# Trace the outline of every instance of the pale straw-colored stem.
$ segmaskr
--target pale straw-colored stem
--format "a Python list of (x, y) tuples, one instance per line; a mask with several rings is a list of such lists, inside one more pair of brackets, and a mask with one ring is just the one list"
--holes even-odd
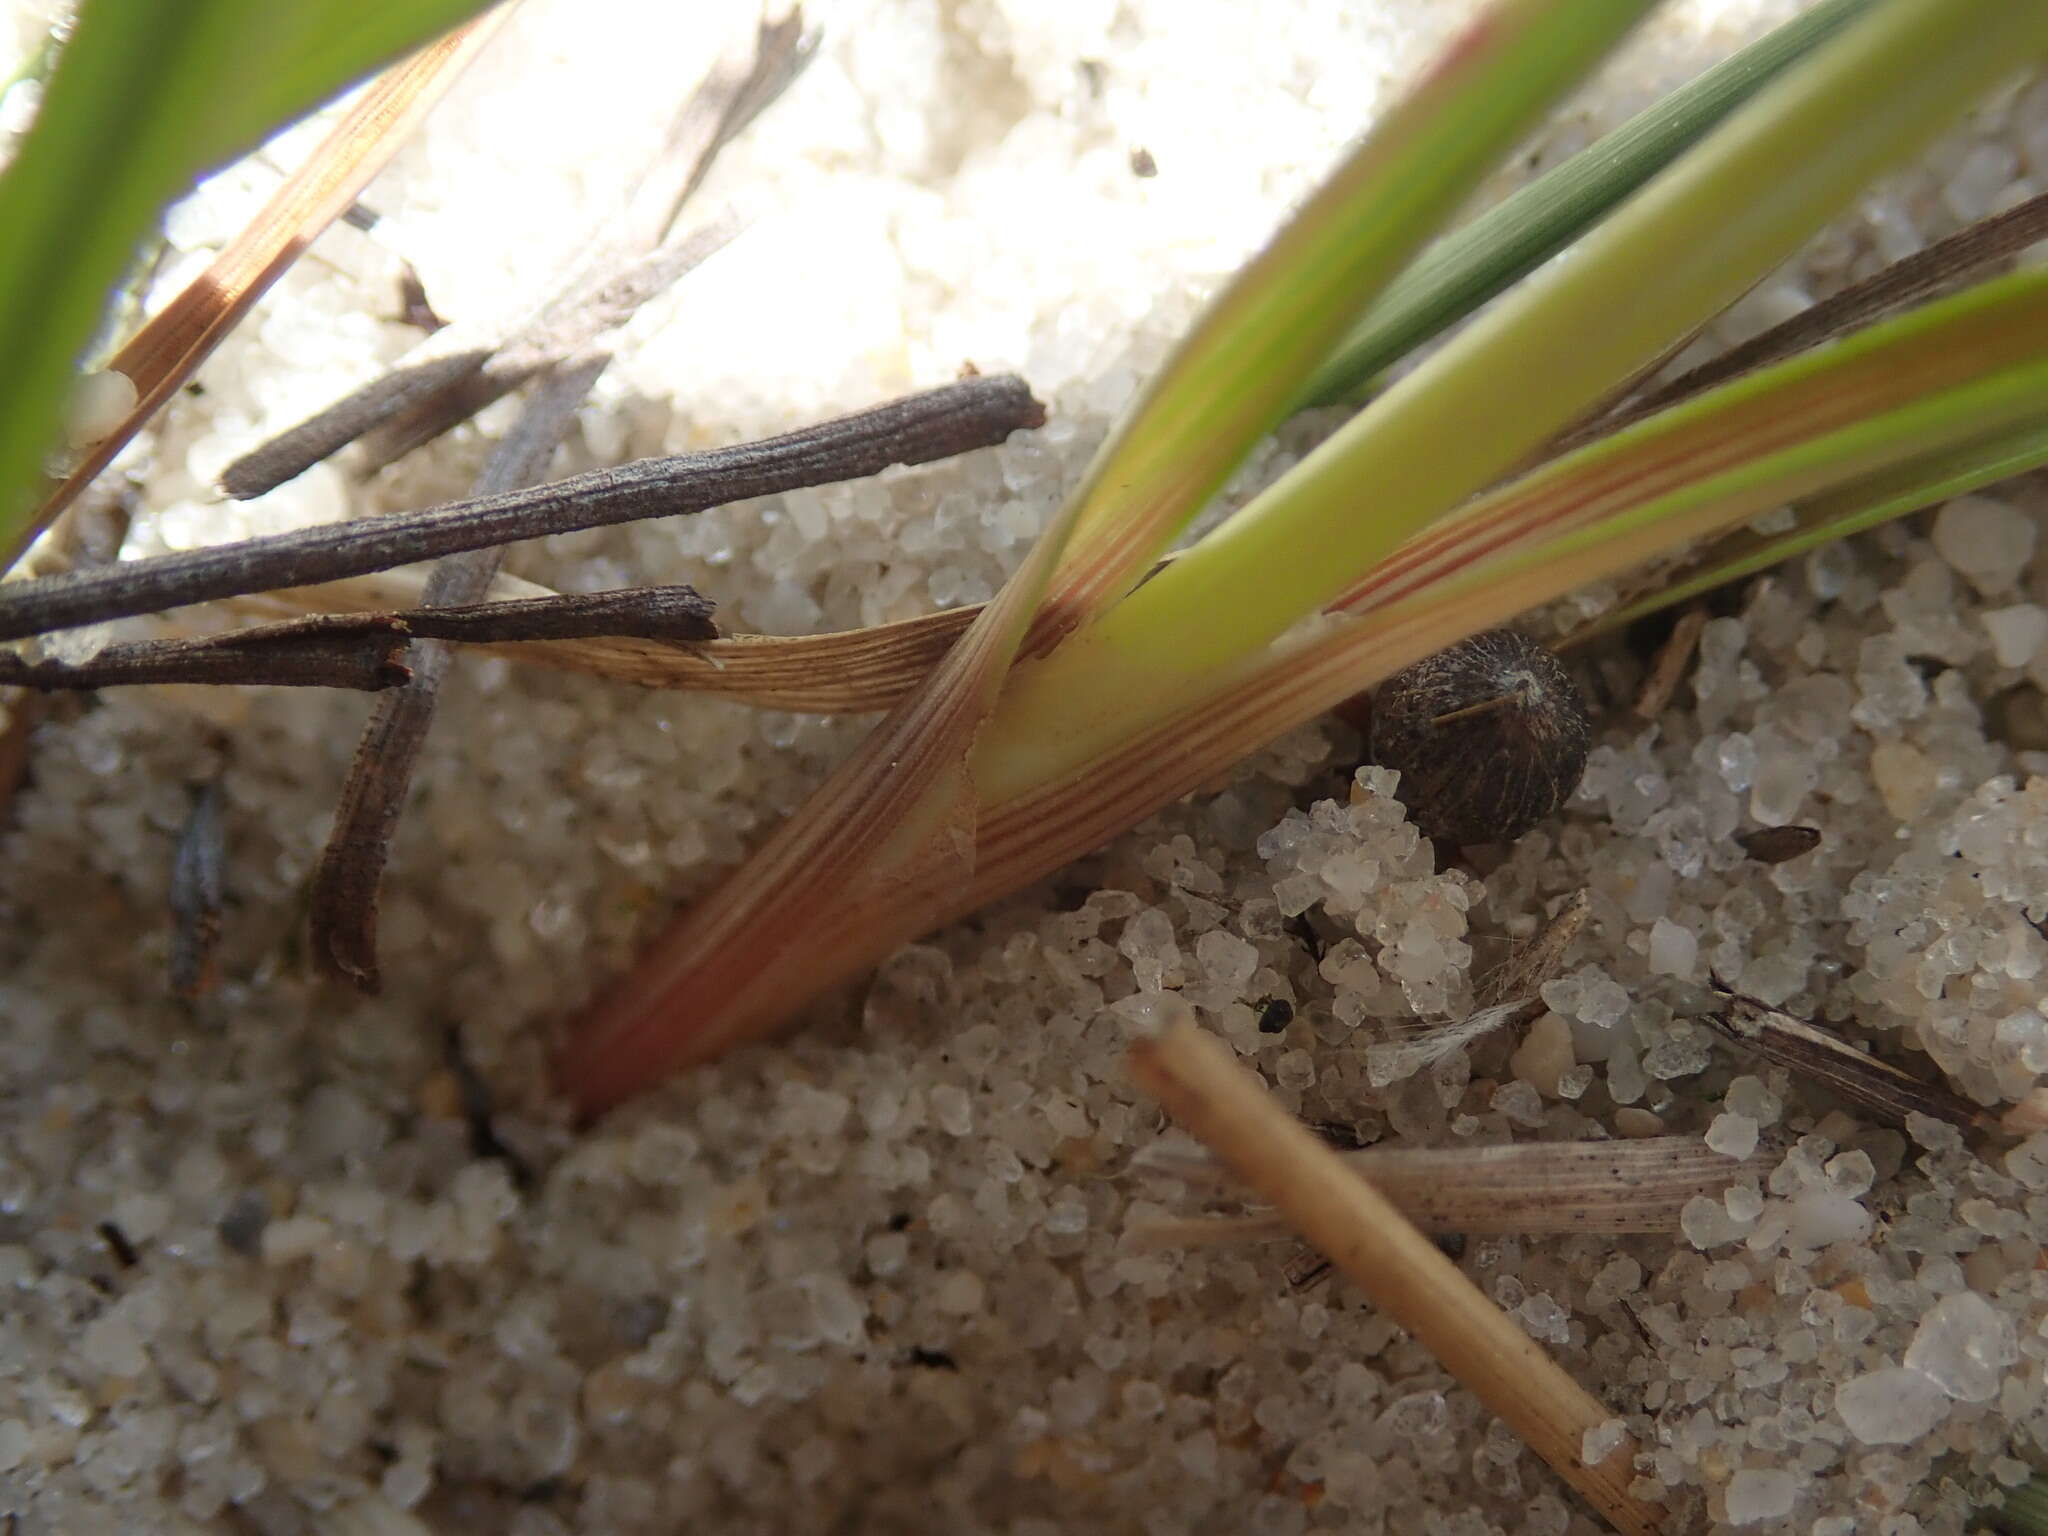
[(1190, 1025), (1133, 1045), (1128, 1061), (1137, 1084), (1262, 1196), (1378, 1306), (1432, 1351), (1441, 1364), (1625, 1536), (1650, 1536), (1663, 1530), (1663, 1511), (1628, 1492), (1636, 1446), (1627, 1439), (1596, 1466), (1579, 1456), (1586, 1432), (1616, 1417), (1578, 1384), (1367, 1181), (1274, 1101), (1222, 1044)]

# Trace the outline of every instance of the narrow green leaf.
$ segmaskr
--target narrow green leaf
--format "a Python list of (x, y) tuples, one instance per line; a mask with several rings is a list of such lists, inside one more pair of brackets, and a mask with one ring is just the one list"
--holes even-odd
[(1285, 415), (1306, 376), (1328, 352), (1330, 337), (1362, 312), (1508, 151), (1620, 38), (1654, 0), (1505, 0), (1484, 14), (1213, 301), (1099, 454), (1069, 508), (1071, 535), (1044, 603), (1037, 644), (1073, 628), (1133, 586), (1165, 544), (1205, 505), (1252, 448)]
[(976, 763), (986, 817), (1013, 803), (1033, 802), (1047, 841), (1062, 814), (1087, 822), (1094, 805), (1113, 803), (1136, 815), (1192, 787), (1266, 741), (1443, 644), (1790, 500), (1875, 484), (1886, 471), (1939, 464), (1943, 454), (1984, 444), (1991, 434), (2048, 422), (2048, 270), (1997, 280), (1847, 339), (1838, 346), (1763, 370), (1530, 473), (1410, 539), (1353, 596), (1355, 608), (1171, 693), (1124, 699), (1113, 721), (1079, 729), (1069, 700), (1055, 699), (1028, 673), (1015, 680)]
[(1662, 610), (1880, 524), (2048, 464), (2048, 421), (2030, 421), (1893, 467), (1797, 504), (1795, 527), (1775, 536), (1740, 531), (1714, 543), (1699, 569), (1613, 611), (1570, 635), (1568, 644), (1576, 646)]
[(1471, 313), (1580, 235), (1791, 64), (1803, 57), (1875, 2), (1871, 0), (1823, 0), (1696, 78), (1438, 242), (1392, 285), (1311, 379), (1298, 402), (1301, 407), (1330, 404), (1353, 394), (1385, 368)]
[(37, 119), (0, 183), (0, 393), (9, 404), (0, 417), (0, 546), (10, 541), (59, 423), (73, 368), (99, 323), (108, 297), (163, 208), (209, 171), (371, 71), (484, 8), (474, 0), (86, 0), (56, 65)]
[(876, 948), (927, 926), (974, 876), (976, 803), (969, 772), (974, 750), (1022, 646), (1058, 633), (1118, 597), (1274, 422), (1340, 325), (1411, 255), (1493, 157), (1598, 58), (1652, 0), (1506, 0), (1488, 12), (1266, 251), (1216, 301), (1022, 566), (920, 688), (898, 703), (847, 763), (706, 902), (671, 926), (632, 974), (592, 1009), (562, 1067), (565, 1085), (586, 1110), (609, 1106), (667, 1068), (705, 1059), (778, 1022), (807, 995), (872, 963)]
[(1090, 701), (1113, 679), (1133, 697), (1184, 688), (1203, 672), (1247, 654), (1335, 599), (1404, 538), (1522, 461), (1570, 420), (1734, 298), (1852, 200), (1868, 182), (1925, 146), (1974, 100), (2048, 46), (2048, 7), (2010, 7), (2001, 0), (1894, 0), (1862, 19), (1764, 92), (1583, 241), (1570, 260), (1547, 267), (1407, 376), (1268, 490), (1039, 667), (1060, 671), (1044, 685)]

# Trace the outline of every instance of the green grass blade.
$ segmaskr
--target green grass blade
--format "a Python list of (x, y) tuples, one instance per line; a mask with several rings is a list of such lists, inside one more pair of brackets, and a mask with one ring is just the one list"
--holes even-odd
[(1579, 413), (1742, 292), (1883, 173), (1924, 147), (1973, 101), (2048, 47), (2048, 7), (2009, 7), (2000, 0), (1894, 0), (1862, 19), (1764, 92), (1583, 241), (1570, 260), (1547, 267), (1422, 364), (1267, 491), (1042, 665), (1062, 663), (1071, 698), (1115, 711), (1104, 690), (1113, 685), (1135, 696), (1182, 689), (1206, 670), (1230, 665), (1334, 600), (1404, 538), (1513, 468)]
[(1071, 691), (1062, 699), (1047, 686), (1061, 658), (1016, 677), (976, 764), (985, 805), (1036, 799), (1049, 830), (1052, 786), (1069, 787), (1060, 803), (1085, 821), (1088, 806), (1113, 801), (1137, 814), (1201, 781), (1280, 733), (1442, 644), (1789, 501), (1879, 484), (1885, 473), (1944, 462), (1942, 456), (2048, 420), (2048, 271), (2034, 271), (1986, 284), (1806, 356), (1763, 370), (1532, 472), (1430, 527), (1396, 551), (1353, 596), (1353, 609), (1221, 670), (1190, 678), (1181, 692), (1119, 697), (1119, 709), (1078, 726)]
[(1308, 374), (1328, 352), (1331, 338), (1364, 310), (1517, 141), (1613, 46), (1654, 0), (1505, 0), (1488, 11), (1340, 166), (1264, 251), (1251, 260), (1210, 305), (1099, 454), (1066, 513), (1067, 544), (1044, 605), (1038, 647), (1071, 629), (1123, 594), (1286, 412)]
[(72, 369), (97, 328), (109, 295), (162, 210), (202, 175), (369, 72), (484, 8), (473, 0), (86, 0), (53, 73), (36, 122), (0, 180), (0, 392), (0, 546), (10, 542), (61, 418)]
[(1717, 541), (1700, 568), (1572, 633), (1569, 644), (1581, 644), (1651, 614), (1901, 516), (2048, 465), (2048, 420), (2024, 423), (1907, 462), (1799, 503), (1795, 528), (1773, 536), (1742, 531)]
[(1454, 209), (1465, 188), (1641, 14), (1651, 0), (1509, 0), (1491, 10), (1207, 312), (1024, 563), (923, 686), (901, 701), (830, 780), (703, 904), (673, 924), (628, 977), (594, 1005), (560, 1067), (565, 1087), (586, 1111), (607, 1107), (669, 1068), (705, 1059), (779, 1022), (807, 995), (872, 963), (882, 948), (923, 927), (974, 879), (976, 803), (970, 772), (977, 741), (1000, 701), (1027, 622), (1042, 640), (1118, 596), (1278, 418), (1328, 341)]
[(1704, 73), (1434, 245), (1394, 283), (1312, 377), (1298, 402), (1301, 407), (1329, 404), (1352, 395), (1385, 368), (1474, 311), (1575, 239), (1775, 77), (1870, 7), (1874, 0), (1824, 0)]

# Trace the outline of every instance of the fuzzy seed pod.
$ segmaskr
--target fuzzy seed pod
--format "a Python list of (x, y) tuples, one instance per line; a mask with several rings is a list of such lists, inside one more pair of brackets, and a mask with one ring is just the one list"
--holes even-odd
[(1548, 649), (1511, 630), (1488, 630), (1417, 662), (1384, 682), (1373, 698), (1369, 748), (1372, 761), (1400, 772), (1399, 796), (1422, 833), (1461, 845), (1509, 842), (1561, 807), (1580, 782), (1593, 735), (1586, 705), (1569, 673)]

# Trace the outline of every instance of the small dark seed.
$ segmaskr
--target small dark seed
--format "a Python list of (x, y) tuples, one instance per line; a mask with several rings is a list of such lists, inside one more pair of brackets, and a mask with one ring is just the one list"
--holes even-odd
[(1276, 1034), (1285, 1030), (1293, 1020), (1294, 1012), (1292, 1004), (1283, 999), (1267, 998), (1261, 1002), (1257, 1028), (1263, 1034)]
[(1548, 649), (1510, 630), (1481, 632), (1422, 660), (1387, 680), (1375, 695), (1369, 746), (1371, 760), (1401, 773), (1397, 794), (1424, 835), (1461, 845), (1510, 842), (1559, 809), (1579, 784), (1593, 736), (1584, 698), (1563, 666)]
[(139, 1262), (139, 1256), (132, 1243), (118, 1226), (110, 1221), (103, 1221), (97, 1224), (96, 1230), (122, 1268), (134, 1268)]
[(1815, 827), (1794, 825), (1762, 828), (1738, 834), (1736, 840), (1750, 858), (1766, 864), (1783, 863), (1812, 851), (1822, 840), (1822, 833)]

